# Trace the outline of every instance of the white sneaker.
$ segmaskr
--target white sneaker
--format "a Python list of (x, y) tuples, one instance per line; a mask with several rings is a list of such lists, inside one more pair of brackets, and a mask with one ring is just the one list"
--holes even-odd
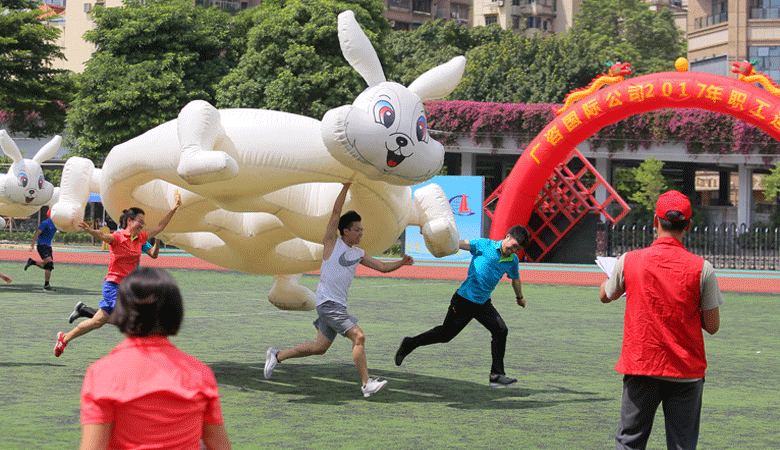
[(386, 379), (381, 381), (375, 378), (369, 378), (365, 386), (361, 386), (361, 390), (364, 396), (365, 397), (369, 397), (374, 394), (380, 391), (387, 383)]
[(274, 369), (278, 363), (277, 355), (279, 350), (272, 348), (268, 348), (266, 355), (266, 359), (264, 369), (264, 375), (266, 379), (270, 379)]

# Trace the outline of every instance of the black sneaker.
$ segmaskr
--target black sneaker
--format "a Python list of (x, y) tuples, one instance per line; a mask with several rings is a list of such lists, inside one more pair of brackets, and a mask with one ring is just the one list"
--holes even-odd
[(401, 342), (397, 351), (395, 355), (395, 363), (398, 367), (401, 365), (404, 359), (412, 350), (408, 348), (410, 340), (412, 339), (408, 337), (404, 337)]
[(33, 259), (29, 258), (28, 259), (24, 267), (25, 272), (30, 266), (35, 265), (35, 261)]
[(49, 285), (44, 285), (43, 290), (46, 291), (51, 292), (56, 291), (56, 289)]
[(505, 387), (513, 384), (517, 382), (517, 379), (511, 378), (503, 374), (491, 374), (489, 378), (489, 387)]
[(85, 304), (84, 303), (79, 301), (75, 306), (73, 311), (72, 312), (69, 317), (69, 323), (73, 323), (77, 318), (83, 317), (81, 308), (85, 306)]

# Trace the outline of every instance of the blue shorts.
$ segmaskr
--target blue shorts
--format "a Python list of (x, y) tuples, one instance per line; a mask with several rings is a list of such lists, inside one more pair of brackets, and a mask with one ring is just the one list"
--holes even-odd
[(119, 284), (109, 281), (105, 281), (103, 287), (103, 299), (100, 301), (99, 306), (102, 309), (109, 315), (112, 313), (115, 306)]

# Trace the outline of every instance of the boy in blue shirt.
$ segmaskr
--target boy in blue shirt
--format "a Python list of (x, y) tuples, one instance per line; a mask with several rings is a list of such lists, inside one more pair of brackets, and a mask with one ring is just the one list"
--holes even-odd
[(492, 387), (509, 386), (518, 380), (505, 376), (503, 359), (505, 352), (508, 329), (500, 315), (493, 305), (490, 296), (505, 273), (511, 280), (511, 284), (516, 296), (516, 303), (524, 308), (526, 304), (522, 292), (518, 269), (519, 260), (515, 253), (524, 248), (528, 241), (529, 234), (525, 227), (518, 225), (509, 230), (502, 241), (494, 241), (489, 239), (459, 240), (459, 249), (470, 251), (472, 255), (467, 278), (453, 296), (444, 320), (442, 324), (416, 336), (403, 338), (395, 356), (395, 363), (400, 366), (404, 358), (418, 347), (432, 344), (448, 342), (460, 333), (471, 320), (475, 319), (491, 332), (492, 339), (491, 343), (492, 363), (488, 384)]
[(28, 259), (24, 267), (25, 272), (30, 266), (35, 265), (41, 268), (45, 271), (45, 283), (43, 287), (43, 291), (56, 291), (50, 284), (50, 279), (53, 268), (52, 244), (52, 240), (57, 230), (53, 222), (50, 217), (51, 209), (48, 213), (49, 217), (40, 224), (32, 240), (30, 250), (31, 253), (37, 242), (37, 249), (42, 261), (36, 261), (31, 258)]

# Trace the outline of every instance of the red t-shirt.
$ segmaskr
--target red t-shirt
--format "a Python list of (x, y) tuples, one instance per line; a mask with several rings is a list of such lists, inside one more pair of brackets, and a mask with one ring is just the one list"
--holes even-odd
[(142, 449), (199, 450), (204, 424), (223, 424), (223, 420), (216, 380), (210, 368), (195, 358), (177, 349), (166, 337), (159, 336), (127, 337), (105, 357), (92, 364), (87, 370), (81, 392), (81, 421), (83, 425), (90, 424), (113, 423), (112, 434), (108, 449)]
[(118, 230), (112, 233), (114, 239), (110, 246), (110, 259), (108, 273), (105, 280), (119, 284), (127, 275), (137, 268), (139, 263), (143, 245), (147, 240), (147, 232), (140, 232), (134, 239), (127, 230)]

